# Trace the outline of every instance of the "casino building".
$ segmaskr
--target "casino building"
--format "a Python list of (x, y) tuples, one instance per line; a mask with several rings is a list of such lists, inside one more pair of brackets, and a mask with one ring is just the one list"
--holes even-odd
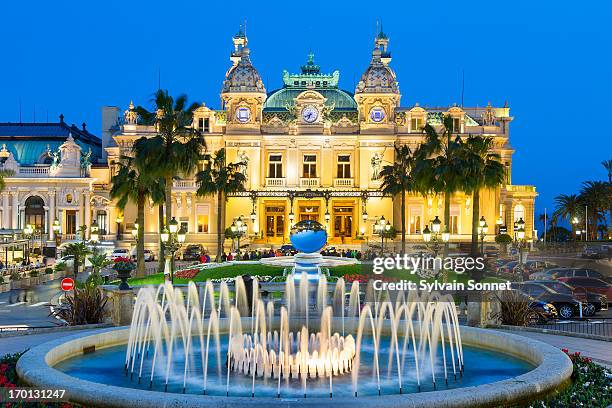
[[(496, 189), (482, 191), (480, 210), (490, 226), (487, 240), (492, 240), (499, 228), (512, 230), (513, 224), (521, 218), (525, 221), (526, 238), (531, 239), (534, 233), (534, 200), (537, 195), (534, 186), (512, 184), (512, 148), (510, 142), (510, 124), (513, 118), (508, 106), (462, 107), (455, 105), (449, 107), (401, 106), (398, 80), (390, 64), (389, 39), (381, 30), (375, 38), (371, 57), (363, 56), (364, 71), (354, 91), (340, 89), (340, 72), (323, 73), (311, 54), (298, 73), (282, 72), (282, 88), (268, 91), (252, 61), (246, 33), (241, 30), (233, 37), (231, 61), (221, 87), (221, 109), (215, 110), (203, 104), (194, 113), (194, 126), (204, 133), (210, 151), (225, 147), (229, 161), (245, 163), (242, 170), (247, 178), (246, 191), (228, 198), (226, 227), (239, 215), (248, 223), (247, 242), (261, 247), (277, 247), (288, 241), (291, 224), (304, 219), (316, 220), (327, 226), (331, 245), (357, 246), (377, 238), (373, 223), (382, 215), (400, 231), (400, 207), (381, 194), (379, 173), (382, 167), (393, 162), (394, 144), (406, 144), (415, 147), (425, 139), (421, 128), (427, 123), (440, 127), (442, 115), (451, 115), (458, 134), (491, 137), (507, 170), (505, 184)], [(87, 132), (86, 127), (68, 126), (61, 117), (59, 124), (0, 124), (0, 155), (5, 169), (12, 169), (16, 175), (7, 178), (0, 205), (2, 229), (20, 228), (29, 223), (34, 224), (45, 246), (55, 246), (51, 223), (57, 219), (61, 223), (62, 240), (72, 239), (81, 225), (88, 225), (96, 218), (104, 241), (121, 246), (133, 245), (131, 230), (136, 217), (136, 208), (132, 204), (121, 213), (109, 197), (113, 165), (138, 137), (155, 135), (155, 127), (141, 124), (132, 104), (123, 113), (118, 107), (103, 107), (102, 140)], [(452, 243), (471, 240), (471, 195), (460, 192), (452, 195), (449, 221), (443, 219), (443, 195), (409, 195), (406, 207), (408, 241), (422, 242), (422, 229), (436, 216), (449, 225)], [(216, 206), (214, 198), (197, 196), (194, 177), (185, 177), (174, 181), (172, 213), (187, 231), (187, 243), (201, 243), (209, 252), (214, 253), (216, 244)], [(145, 235), (147, 248), (156, 249), (160, 230), (157, 206), (150, 203), (146, 212)]]

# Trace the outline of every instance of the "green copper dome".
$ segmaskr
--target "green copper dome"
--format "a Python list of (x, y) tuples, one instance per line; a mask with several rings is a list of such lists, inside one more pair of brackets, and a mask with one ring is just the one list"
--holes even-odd
[(306, 64), (301, 67), (301, 73), (297, 74), (290, 74), (287, 70), (283, 71), (283, 87), (269, 93), (263, 108), (268, 111), (277, 110), (286, 110), (287, 107), (294, 105), (294, 100), (298, 95), (306, 90), (312, 90), (317, 92), (327, 99), (326, 105), (332, 106), (337, 110), (356, 110), (357, 106), (352, 93), (338, 88), (339, 76), (339, 71), (335, 71), (331, 74), (321, 74), (319, 65), (316, 65), (314, 61), (314, 55), (311, 51), (308, 56), (308, 60)]

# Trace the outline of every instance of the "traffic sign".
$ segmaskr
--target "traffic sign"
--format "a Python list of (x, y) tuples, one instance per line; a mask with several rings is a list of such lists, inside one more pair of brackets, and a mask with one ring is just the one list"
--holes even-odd
[(63, 279), (62, 278), (61, 285), (62, 290), (67, 291), (73, 290), (75, 286), (75, 282), (73, 278), (67, 277)]

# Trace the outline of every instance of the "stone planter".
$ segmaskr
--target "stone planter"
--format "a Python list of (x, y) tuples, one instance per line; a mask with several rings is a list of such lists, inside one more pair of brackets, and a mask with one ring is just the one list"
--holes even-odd
[(4, 284), (0, 284), (0, 293), (2, 293), (10, 291), (11, 287), (11, 284), (9, 283), (2, 283)]
[(32, 286), (40, 284), (40, 277), (38, 276), (34, 276), (36, 277), (30, 277), (29, 280), (29, 285)]

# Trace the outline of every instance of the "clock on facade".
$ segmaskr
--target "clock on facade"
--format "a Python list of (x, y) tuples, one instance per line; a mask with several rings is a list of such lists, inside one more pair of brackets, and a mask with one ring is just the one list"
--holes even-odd
[(319, 113), (317, 109), (313, 106), (310, 106), (310, 105), (305, 107), (302, 111), (302, 117), (304, 121), (308, 123), (312, 123), (316, 121), (319, 115)]
[(385, 117), (385, 112), (383, 108), (381, 107), (373, 107), (370, 111), (370, 117), (372, 121), (378, 123), (383, 121)]
[(239, 122), (244, 123), (248, 122), (250, 119), (250, 109), (247, 107), (238, 107), (236, 110), (236, 118)]

